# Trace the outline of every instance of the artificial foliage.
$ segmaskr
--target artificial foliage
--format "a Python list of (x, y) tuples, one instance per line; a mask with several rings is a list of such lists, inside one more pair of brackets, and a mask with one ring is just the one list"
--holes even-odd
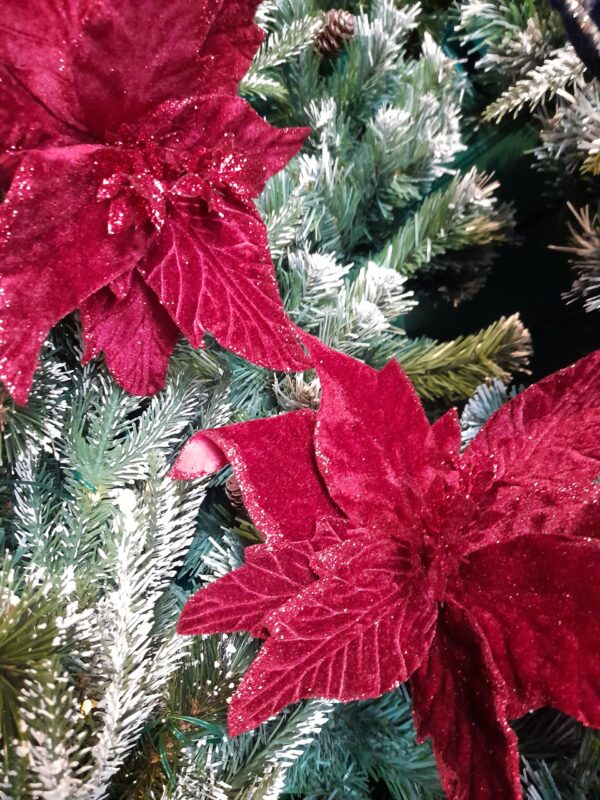
[(332, 56), (337, 55), (345, 41), (350, 39), (354, 36), (355, 30), (355, 23), (353, 14), (347, 10), (341, 9), (332, 9), (327, 12), (324, 26), (315, 40), (315, 45), (323, 56)]
[(478, 88), (478, 108), (483, 130), (498, 125), (506, 132), (511, 129), (533, 133), (531, 148), (535, 157), (535, 167), (547, 176), (546, 198), (548, 203), (563, 204), (568, 200), (572, 212), (570, 241), (554, 241), (556, 247), (572, 254), (572, 263), (576, 278), (566, 300), (583, 300), (586, 310), (596, 311), (600, 292), (600, 277), (597, 260), (598, 219), (597, 210), (600, 129), (598, 123), (600, 103), (599, 84), (600, 55), (599, 6), (595, 0), (530, 0), (520, 3), (503, 0), (461, 0), (455, 36), (473, 64), (473, 76)]
[(177, 629), (184, 635), (245, 631), (266, 640), (231, 701), (227, 723), (232, 736), (250, 730), (294, 701), (312, 697), (349, 701), (379, 696), (409, 679), (418, 735), (432, 738), (444, 787), (450, 800), (521, 797), (516, 736), (507, 722), (548, 704), (600, 728), (600, 700), (594, 678), (598, 671), (597, 618), (600, 601), (594, 588), (600, 557), (597, 540), (599, 455), (595, 427), (600, 417), (598, 352), (531, 387), (497, 412), (459, 458), (460, 428), (453, 409), (431, 426), (408, 380), (393, 361), (379, 372), (306, 338), (323, 390), (319, 412), (301, 411), (197, 434), (187, 445), (171, 473), (175, 478), (206, 477), (232, 462), (247, 510), (268, 541), (246, 550), (244, 566), (197, 593), (184, 607)]
[[(210, 358), (185, 346), (174, 353), (166, 388), (151, 400), (130, 396), (115, 384), (99, 363), (80, 367), (79, 331), (63, 326), (44, 346), (40, 391), (47, 393), (46, 419), (37, 414), (35, 433), (26, 437), (10, 480), (2, 484), (2, 538), (8, 553), (1, 572), (0, 680), (1, 724), (0, 798), (38, 798), (143, 797), (222, 798), (235, 796), (234, 787), (246, 797), (259, 797), (267, 789), (277, 795), (288, 767), (327, 719), (324, 703), (302, 709), (231, 749), (219, 720), (228, 695), (256, 651), (251, 640), (209, 641), (192, 648), (174, 629), (187, 585), (236, 566), (243, 535), (252, 541), (253, 533), (207, 494), (205, 483), (178, 487), (167, 476), (170, 460), (191, 425), (226, 422), (231, 413), (223, 370)], [(229, 527), (229, 544), (223, 537), (223, 528)]]
[[(432, 401), (455, 401), (469, 395), (491, 374), (505, 380), (512, 371), (526, 366), (529, 352), (528, 335), (515, 315), (492, 322), (485, 329), (451, 342), (438, 342), (424, 336), (411, 340), (404, 331), (404, 319), (414, 305), (414, 291), (424, 288), (455, 300), (477, 295), (499, 245), (512, 237), (512, 209), (497, 198), (498, 184), (469, 159), (461, 111), (468, 81), (459, 64), (433, 39), (416, 4), (379, 0), (362, 5), (345, 4), (354, 17), (354, 35), (343, 43), (337, 58), (323, 57), (315, 43), (327, 22), (328, 3), (289, 1), (261, 5), (258, 16), (270, 34), (239, 88), (273, 125), (308, 126), (313, 130), (298, 158), (268, 184), (258, 203), (268, 222), (270, 241), (286, 309), (297, 324), (331, 345), (381, 367), (391, 356), (398, 358), (418, 384), (418, 389)], [(244, 368), (245, 399), (252, 397), (252, 416), (263, 416), (275, 409), (264, 372)]]
[[(410, 695), (405, 684), (379, 698), (340, 704), (316, 699), (300, 702), (254, 730), (231, 738), (225, 726), (229, 700), (256, 656), (259, 642), (244, 632), (198, 638), (176, 635), (175, 623), (188, 596), (244, 564), (244, 550), (262, 542), (264, 536), (251, 521), (229, 471), (196, 482), (173, 482), (166, 474), (191, 431), (319, 407), (322, 387), (314, 371), (286, 375), (248, 363), (207, 334), (204, 350), (179, 340), (168, 364), (164, 387), (152, 398), (133, 397), (113, 382), (110, 346), (82, 367), (85, 313), (64, 319), (46, 338), (27, 404), (17, 406), (4, 388), (0, 395), (0, 535), (8, 556), (0, 577), (0, 700), (2, 704), (0, 797), (12, 800), (139, 800), (371, 800), (439, 800), (443, 789), (430, 745), (415, 741)], [(428, 0), (421, 5), (400, 0), (331, 3), (319, 0), (269, 0), (258, 6), (253, 27), (249, 14), (221, 20), (217, 57), (204, 72), (219, 98), (218, 108), (238, 108), (236, 140), (256, 130), (268, 141), (259, 158), (267, 167), (283, 129), (311, 129), (298, 155), (267, 181), (255, 204), (265, 227), (283, 308), (296, 326), (377, 368), (395, 358), (407, 373), (434, 420), (452, 403), (470, 399), (462, 419), (464, 441), (509, 395), (506, 386), (514, 373), (526, 370), (531, 352), (528, 334), (511, 305), (500, 320), (484, 314), (482, 328), (444, 341), (427, 336), (427, 321), (410, 337), (411, 313), (425, 292), (441, 304), (476, 297), (501, 245), (513, 236), (513, 214), (493, 176), (480, 171), (481, 129), (473, 128), (473, 75), (446, 37), (456, 23), (445, 0)], [(599, 788), (600, 759), (596, 736), (570, 717), (532, 717), (517, 725), (523, 758), (521, 776), (526, 800), (589, 800)], [(192, 68), (193, 5), (147, 3), (156, 24), (120, 27), (130, 38), (122, 50), (85, 49), (96, 80), (112, 93), (115, 78), (168, 87), (187, 98), (198, 86), (169, 83), (172, 75), (149, 61), (158, 39)], [(15, 80), (25, 81), (40, 66), (31, 49), (55, 44), (63, 27), (43, 24), (40, 37), (28, 36), (17, 70), (0, 78), (0, 129), (3, 138)], [(38, 206), (36, 224), (61, 218), (75, 194), (54, 171)], [(147, 2), (94, 2), (80, 4), (119, 23)], [(35, 90), (63, 91), (82, 40), (70, 42), (59, 82)], [(237, 318), (262, 326), (240, 285), (236, 285)], [(16, 30), (2, 15), (9, 6), (26, 15), (31, 4), (7, 3), (0, 12), (2, 48)], [(35, 270), (56, 257), (44, 233), (26, 249), (47, 247)], [(37, 153), (91, 146), (28, 141)], [(84, 274), (97, 254), (79, 227)], [(7, 185), (22, 152), (2, 152)], [(36, 271), (19, 302), (38, 296), (40, 274)], [(127, 348), (140, 347), (132, 323), (124, 329)], [(123, 114), (131, 106), (122, 98), (107, 111)], [(70, 4), (45, 3), (43, 13), (71, 8)], [(39, 134), (34, 117), (19, 132)], [(211, 11), (234, 9), (233, 3), (210, 3)], [(119, 212), (120, 199), (96, 201)], [(204, 82), (198, 113), (208, 111)], [(184, 204), (209, 209), (205, 200), (188, 199)], [(239, 46), (247, 34), (258, 51)], [(142, 356), (133, 362), (138, 376), (146, 364)], [(142, 231), (159, 238), (154, 221)], [(230, 195), (221, 185), (211, 199)], [(557, 15), (548, 18), (563, 37)], [(22, 109), (34, 113), (30, 94)], [(292, 147), (271, 170), (283, 166)], [(93, 115), (108, 113), (98, 102)], [(338, 22), (326, 29), (333, 10)], [(78, 216), (74, 200), (67, 213)]]
[[(328, 281), (351, 328), (353, 315), (366, 335), (375, 333), (387, 357), (409, 343), (391, 335), (390, 322), (411, 306), (397, 279), (394, 294), (405, 295), (404, 302), (388, 302), (385, 317), (370, 315), (358, 292), (340, 292), (357, 255), (368, 241), (378, 241), (380, 252), (353, 269), (354, 285), (373, 287), (375, 267), (393, 268), (408, 277), (431, 269), (461, 271), (460, 253), (468, 249), (476, 270), (490, 259), (490, 247), (510, 234), (510, 214), (494, 198), (495, 183), (473, 170), (445, 184), (438, 180), (453, 173), (448, 163), (462, 147), (458, 125), (463, 80), (453, 63), (425, 35), (422, 59), (407, 58), (407, 40), (418, 24), (418, 6), (397, 10), (392, 2), (375, 4), (371, 16), (357, 16), (355, 41), (328, 77), (320, 75), (321, 58), (312, 47), (324, 23), (320, 8), (291, 3), (261, 7), (262, 23), (272, 31), (241, 83), (243, 93), (278, 124), (296, 125), (293, 131), (272, 130), (234, 92), (263, 34), (250, 20), (256, 3), (228, 4), (214, 5), (200, 24), (189, 22), (197, 7), (162, 9), (158, 18), (149, 3), (132, 7), (118, 24), (111, 4), (100, 4), (89, 17), (79, 3), (54, 21), (55, 6), (4, 4), (2, 132), (9, 149), (3, 157), (5, 179), (14, 181), (2, 208), (4, 383), (20, 402), (27, 396), (40, 345), (52, 324), (73, 308), (81, 309), (87, 359), (102, 351), (109, 367), (127, 390), (143, 394), (158, 390), (179, 330), (197, 346), (206, 327), (227, 347), (272, 367), (306, 366), (276, 295), (264, 233), (250, 199), (298, 148), (309, 127), (315, 128), (313, 154), (267, 193), (259, 207), (268, 220), (272, 253), (296, 243), (297, 257), (278, 275), (289, 312), (309, 326), (318, 325), (315, 317), (305, 320), (301, 297), (310, 289), (322, 293), (325, 286), (314, 286), (315, 256), (329, 257)], [(484, 365), (504, 377), (527, 357), (527, 339), (515, 318), (503, 321), (504, 340)], [(449, 392), (455, 374), (449, 362), (444, 390)], [(480, 370), (470, 378), (469, 392), (482, 379)], [(348, 341), (347, 346), (364, 351), (364, 342)], [(434, 342), (422, 342), (425, 361)], [(328, 340), (338, 332), (319, 327)], [(87, 244), (94, 241), (92, 268)], [(348, 129), (337, 144), (331, 136)], [(304, 203), (306, 187), (315, 199)], [(216, 206), (229, 203), (227, 214)], [(219, 45), (219, 60), (210, 50)]]
[(223, 345), (261, 365), (283, 370), (307, 366), (281, 305), (263, 223), (252, 202), (270, 176), (296, 154), (309, 130), (270, 128), (237, 93), (237, 88), (264, 36), (253, 21), (257, 3), (250, 0), (168, 3), (99, 3), (89, 7), (79, 0), (63, 4), (4, 2), (0, 14), (0, 86), (2, 110), (0, 134), (5, 147), (0, 167), (10, 186), (0, 210), (0, 256), (2, 283), (0, 373), (4, 384), (19, 403), (27, 399), (40, 346), (53, 325), (76, 307), (81, 312), (87, 360), (102, 352), (115, 379), (130, 392), (149, 395), (163, 386), (168, 359), (181, 332), (198, 347), (207, 328)]

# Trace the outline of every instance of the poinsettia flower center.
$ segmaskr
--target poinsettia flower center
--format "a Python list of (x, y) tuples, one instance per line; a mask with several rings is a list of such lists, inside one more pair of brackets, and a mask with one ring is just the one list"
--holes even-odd
[(165, 223), (170, 206), (178, 205), (189, 212), (198, 201), (202, 201), (208, 211), (221, 216), (221, 196), (226, 190), (244, 198), (252, 196), (246, 183), (253, 170), (247, 160), (217, 148), (195, 151), (194, 156), (157, 145), (154, 141), (129, 140), (124, 134), (118, 143), (119, 163), (115, 171), (102, 178), (97, 195), (99, 201), (109, 201), (108, 234), (115, 235), (133, 226), (140, 228), (149, 223), (152, 230), (160, 231)]
[(432, 484), (424, 497), (418, 515), (421, 527), (417, 538), (420, 542), (418, 549), (420, 564), (427, 574), (430, 585), (438, 602), (443, 603), (448, 583), (458, 572), (465, 542), (469, 539), (467, 531), (473, 511), (473, 504), (461, 481), (451, 484), (444, 480)]
[(420, 554), (421, 563), (426, 572), (428, 580), (437, 601), (443, 604), (446, 594), (446, 588), (449, 580), (458, 570), (458, 560), (450, 545), (436, 536), (426, 533), (423, 538)]
[(123, 169), (115, 172), (102, 180), (97, 193), (98, 201), (109, 201), (107, 229), (110, 235), (115, 235), (132, 227), (141, 227), (149, 220), (155, 229), (160, 230), (166, 218), (166, 186), (148, 170), (133, 172)]

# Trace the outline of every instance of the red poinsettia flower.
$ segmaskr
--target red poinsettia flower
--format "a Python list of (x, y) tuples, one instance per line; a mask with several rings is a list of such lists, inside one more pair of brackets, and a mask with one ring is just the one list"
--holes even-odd
[(135, 394), (149, 394), (162, 387), (169, 356), (181, 331), (197, 347), (207, 329), (225, 347), (258, 364), (288, 371), (308, 365), (281, 304), (264, 226), (251, 200), (300, 148), (307, 129), (273, 129), (235, 92), (263, 36), (252, 20), (259, 0), (4, 0), (0, 6), (0, 148), (0, 180), (11, 185), (0, 211), (0, 377), (18, 403), (27, 399), (41, 344), (54, 323), (77, 307), (81, 312), (88, 359), (102, 350), (116, 381)]
[(349, 700), (376, 697), (410, 679), (418, 735), (432, 738), (445, 790), (451, 800), (495, 800), (520, 798), (517, 741), (508, 722), (538, 707), (553, 706), (592, 726), (600, 727), (600, 487), (593, 482), (600, 473), (600, 351), (534, 385), (497, 412), (461, 456), (458, 417), (453, 409), (431, 426), (410, 383), (395, 361), (379, 372), (308, 339), (324, 392), (319, 412), (300, 411), (199, 433), (186, 445), (174, 469), (175, 478), (208, 474), (231, 462), (249, 514), (268, 542), (246, 549), (245, 565), (198, 592), (185, 606), (177, 628), (184, 634), (201, 634), (242, 630), (267, 639), (230, 703), (229, 728), (232, 735), (251, 729), (297, 699), (316, 697)]

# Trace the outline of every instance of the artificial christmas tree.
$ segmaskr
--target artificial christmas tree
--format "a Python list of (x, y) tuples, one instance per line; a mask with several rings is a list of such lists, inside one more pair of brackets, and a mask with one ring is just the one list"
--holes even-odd
[[(3, 795), (10, 798), (153, 798), (187, 800), (349, 797), (441, 798), (439, 775), (428, 744), (415, 744), (409, 691), (403, 686), (381, 698), (341, 706), (317, 698), (290, 708), (255, 731), (233, 738), (226, 734), (227, 703), (257, 654), (257, 642), (243, 633), (192, 640), (174, 629), (185, 600), (202, 586), (230, 573), (244, 562), (244, 549), (264, 539), (227, 471), (197, 482), (174, 482), (166, 476), (191, 431), (288, 413), (312, 413), (320, 407), (321, 383), (314, 371), (284, 375), (234, 356), (228, 335), (238, 335), (240, 322), (273, 332), (264, 308), (238, 283), (226, 338), (199, 316), (210, 334), (205, 349), (195, 349), (200, 329), (181, 328), (189, 341), (178, 341), (153, 398), (133, 397), (115, 383), (101, 357), (83, 363), (81, 323), (90, 333), (90, 317), (70, 316), (47, 337), (27, 405), (17, 406), (3, 393), (1, 534), (8, 554), (1, 574), (0, 685)], [(463, 109), (471, 82), (462, 65), (435, 41), (448, 27), (443, 5), (375, 0), (359, 4), (288, 1), (171, 3), (131, 2), (41, 4), (51, 17), (40, 38), (19, 26), (29, 7), (5, 4), (0, 35), (0, 89), (3, 99), (0, 127), (8, 152), (2, 162), (7, 185), (15, 168), (13, 145), (37, 148), (31, 159), (41, 159), (48, 140), (33, 142), (28, 94), (15, 112), (13, 84), (26, 82), (41, 62), (15, 47), (15, 31), (47, 46), (69, 22), (68, 53), (90, 65), (91, 107), (97, 116), (124, 113), (133, 101), (138, 114), (150, 113), (144, 103), (172, 101), (172, 74), (190, 74), (184, 97), (198, 92), (197, 56), (206, 48), (201, 77), (220, 75), (210, 90), (243, 108), (253, 124), (235, 128), (237, 145), (256, 131), (311, 129), (299, 155), (267, 182), (256, 202), (267, 232), (283, 307), (293, 323), (281, 321), (293, 349), (299, 329), (379, 369), (394, 357), (408, 374), (432, 418), (473, 394), (482, 382), (494, 378), (493, 390), (479, 389), (464, 415), (466, 438), (503, 399), (510, 375), (528, 367), (529, 335), (516, 315), (488, 321), (488, 328), (451, 341), (407, 337), (404, 325), (422, 290), (457, 299), (472, 295), (498, 244), (512, 235), (512, 210), (498, 200), (496, 181), (476, 168)], [(232, 223), (223, 199), (242, 191), (244, 212), (256, 222), (256, 237), (207, 238), (202, 245), (221, 248), (214, 276), (253, 241), (266, 259), (261, 223), (244, 193), (248, 179), (254, 195), (267, 174), (255, 175), (256, 155), (241, 167), (241, 186), (227, 170), (229, 150), (216, 136), (222, 180), (209, 187), (185, 183), (183, 203), (215, 230)], [(595, 780), (592, 740), (571, 726), (565, 770), (589, 797)], [(2, 262), (19, 288), (19, 307), (27, 308), (28, 292), (45, 261), (36, 256), (53, 241), (23, 223), (21, 258), (30, 259), (32, 281), (21, 285), (17, 262)], [(79, 195), (54, 172), (35, 208), (56, 224), (79, 207)], [(147, 80), (158, 75), (170, 88), (165, 96), (130, 93), (122, 103), (100, 102), (115, 80)], [(149, 209), (161, 211), (162, 188), (140, 183), (144, 223), (134, 218), (130, 233), (152, 238), (161, 233), (145, 224)], [(532, 793), (558, 773), (534, 750), (524, 776)], [(41, 66), (56, 78), (47, 91), (70, 87), (54, 49)], [(259, 155), (279, 170), (289, 158), (270, 141)], [(112, 347), (105, 329), (92, 325), (93, 352)], [(221, 21), (211, 45), (198, 31), (215, 12)], [(107, 213), (121, 198), (112, 183), (98, 199)], [(74, 227), (83, 270), (88, 266), (83, 227)], [(115, 304), (126, 291), (117, 276), (110, 289)], [(153, 35), (126, 24), (135, 13)], [(147, 340), (125, 327), (132, 348)], [(164, 287), (157, 279), (147, 285), (160, 301)], [(183, 277), (197, 276), (191, 261), (180, 265)], [(337, 18), (323, 46), (323, 33), (334, 10)], [(52, 151), (79, 145), (54, 138)], [(228, 310), (215, 301), (213, 318)]]

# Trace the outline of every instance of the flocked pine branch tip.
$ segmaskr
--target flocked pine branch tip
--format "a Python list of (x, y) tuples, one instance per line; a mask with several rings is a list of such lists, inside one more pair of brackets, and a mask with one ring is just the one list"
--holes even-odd
[(591, 311), (600, 310), (600, 215), (596, 213), (592, 215), (589, 206), (578, 210), (571, 204), (567, 204), (574, 217), (574, 222), (569, 222), (570, 244), (566, 246), (553, 246), (552, 249), (572, 255), (571, 263), (578, 276), (566, 298), (572, 301), (579, 298), (583, 298), (586, 310)]

